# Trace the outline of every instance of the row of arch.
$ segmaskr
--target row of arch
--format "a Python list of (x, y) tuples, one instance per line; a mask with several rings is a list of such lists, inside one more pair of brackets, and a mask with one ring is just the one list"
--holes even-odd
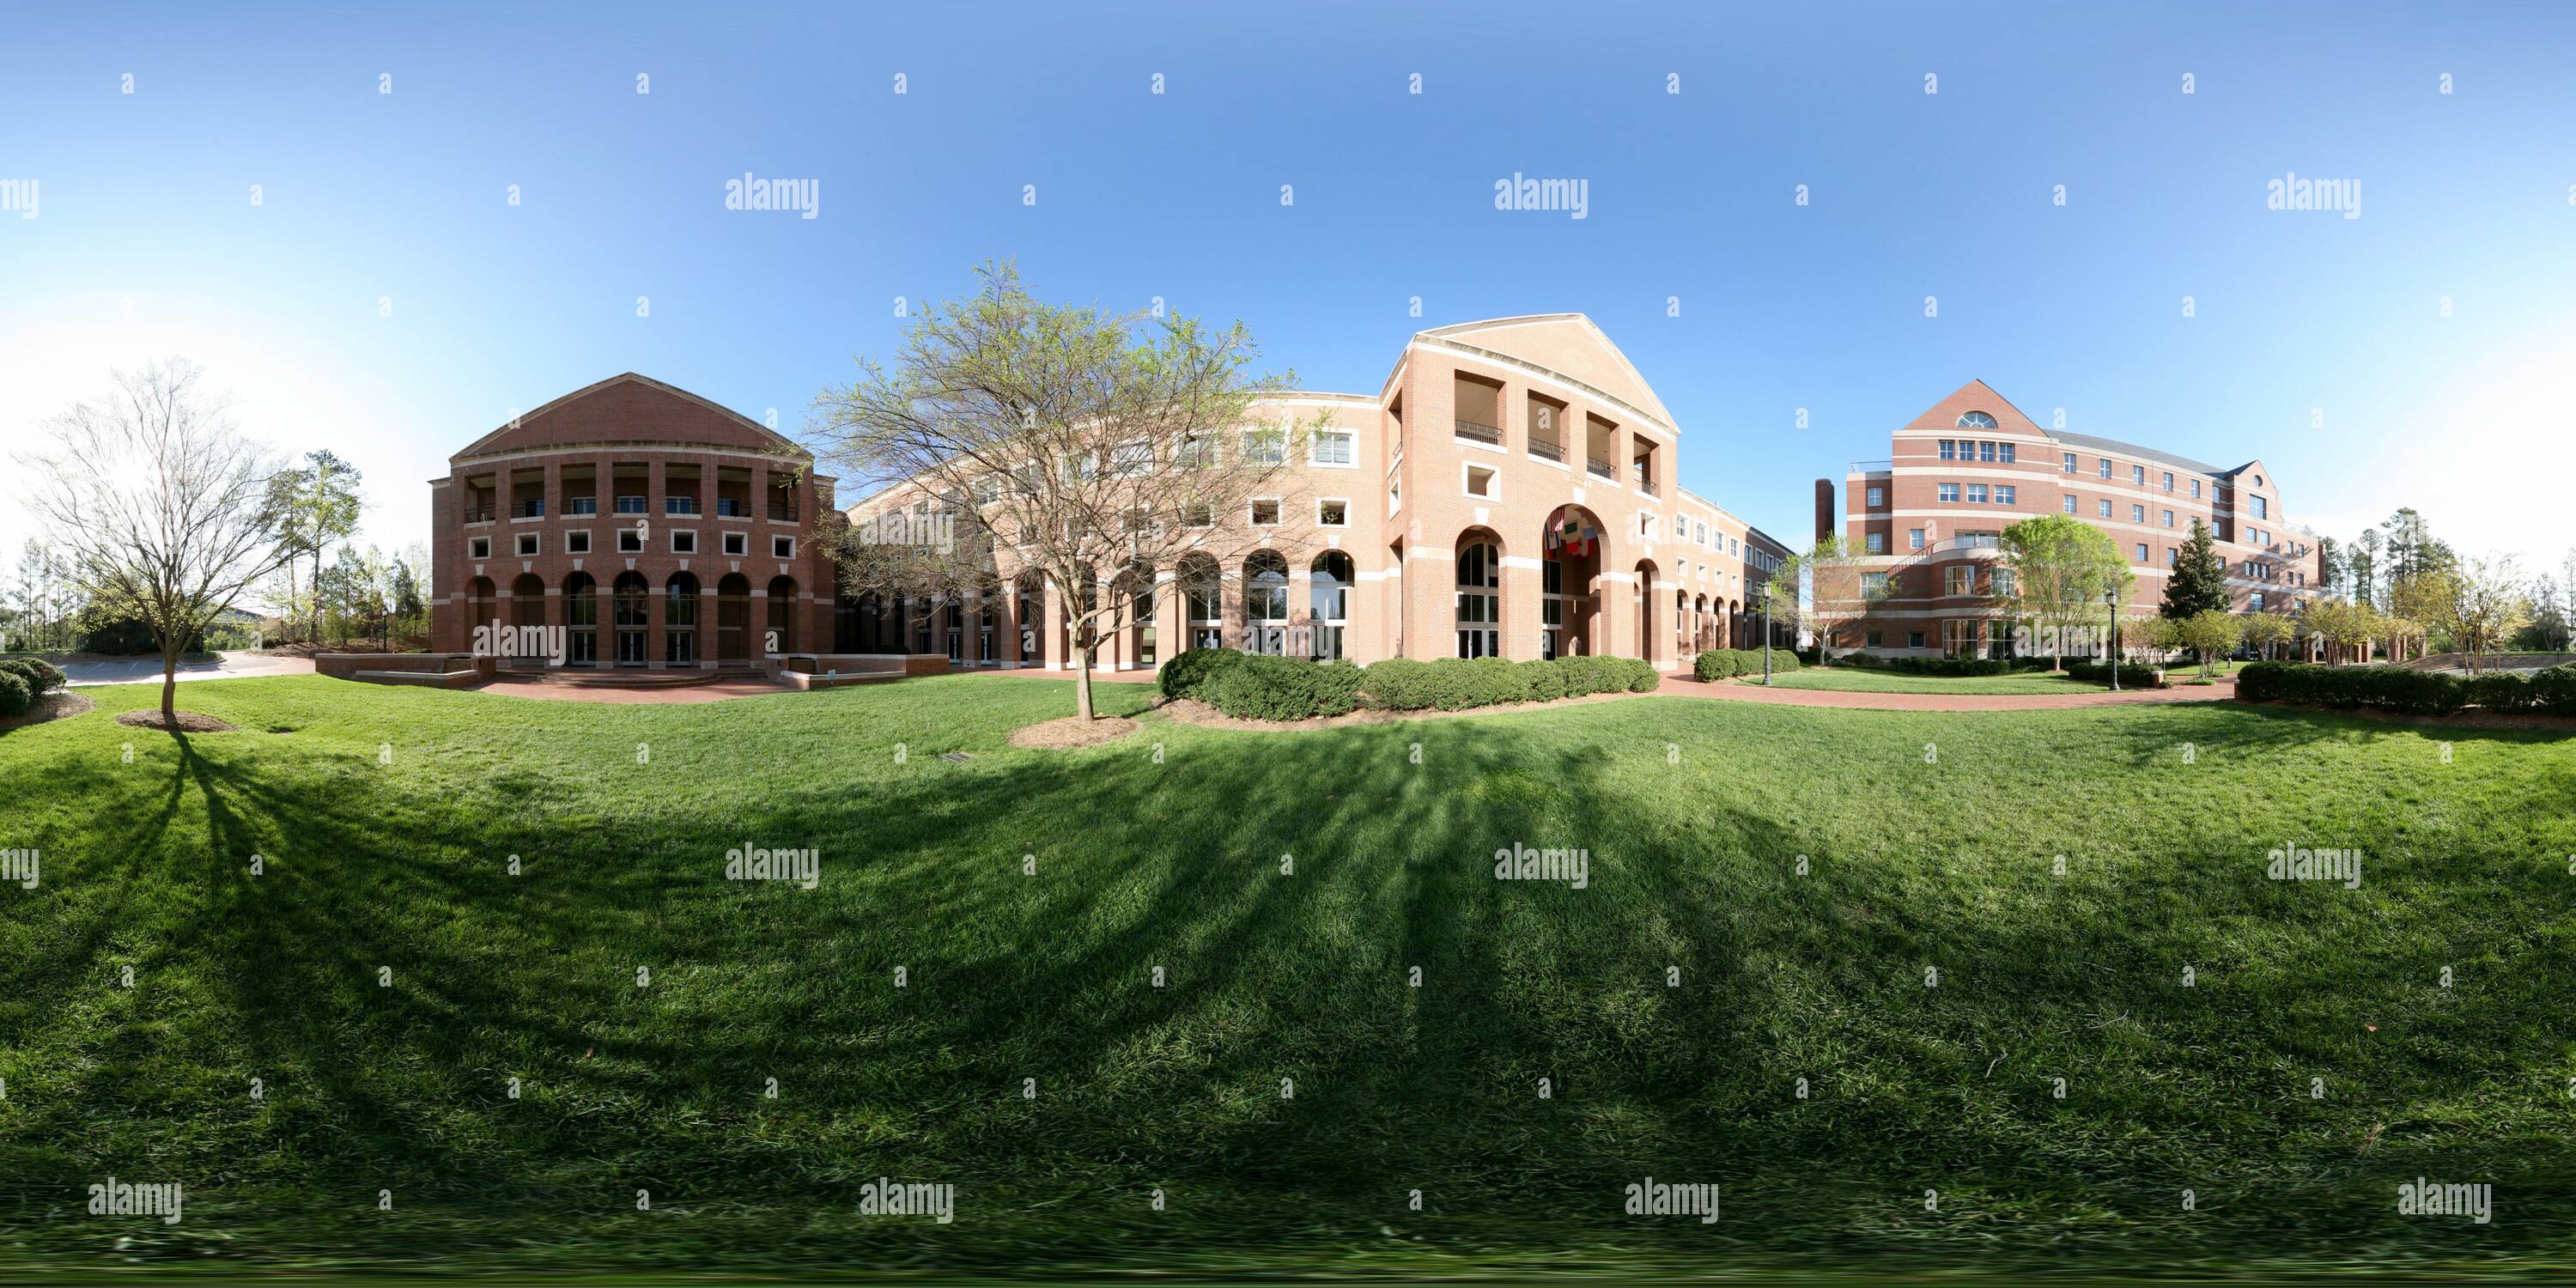
[(643, 574), (629, 569), (616, 577), (604, 594), (595, 577), (583, 570), (568, 574), (560, 588), (561, 620), (549, 620), (547, 584), (537, 574), (523, 574), (512, 582), (505, 620), (493, 580), (478, 575), (467, 584), (468, 623), (475, 632), (494, 625), (521, 628), (503, 640), (510, 647), (490, 649), (518, 662), (550, 659), (552, 650), (541, 634), (527, 628), (561, 627), (564, 662), (576, 666), (652, 666), (653, 635), (659, 627), (662, 665), (694, 666), (704, 661), (749, 662), (765, 655), (796, 652), (798, 585), (792, 577), (778, 576), (768, 582), (762, 612), (753, 613), (751, 580), (736, 572), (720, 577), (711, 597), (693, 572), (673, 572), (657, 597)]

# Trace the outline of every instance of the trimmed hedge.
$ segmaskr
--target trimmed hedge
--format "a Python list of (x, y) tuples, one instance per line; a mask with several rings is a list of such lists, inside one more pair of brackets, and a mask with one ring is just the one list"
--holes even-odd
[(1884, 670), (1897, 673), (1953, 678), (1988, 677), (2023, 671), (2048, 670), (2050, 659), (2038, 657), (1976, 658), (1922, 657), (1903, 656), (1891, 657), (1860, 651), (1837, 658), (1834, 664)]
[(1220, 667), (1201, 687), (1202, 698), (1229, 716), (1246, 719), (1289, 721), (1345, 714), (1357, 707), (1363, 669), (1346, 661), (1315, 663), (1274, 656), (1245, 654), (1241, 662)]
[[(1760, 676), (1763, 672), (1763, 651), (1757, 648), (1740, 650), (1728, 649), (1703, 651), (1694, 661), (1693, 672), (1697, 679), (1708, 681), (1744, 676)], [(1796, 654), (1786, 649), (1774, 648), (1771, 653), (1770, 667), (1774, 674), (1799, 670), (1801, 664)]]
[[(2310, 663), (2254, 662), (2237, 672), (2236, 695), (2246, 701), (2281, 701), (2341, 708), (2370, 708), (2414, 714), (2449, 715), (2480, 698), (2506, 705), (2494, 709), (2522, 710), (2536, 704), (2531, 682), (2516, 674), (2502, 673), (2479, 677), (2474, 690), (2470, 682), (2448, 674), (2382, 666), (2330, 666)], [(2576, 684), (2576, 680), (2563, 678), (2550, 681), (2547, 691), (2554, 693)]]
[(25, 714), (32, 705), (33, 695), (27, 681), (14, 670), (0, 671), (0, 718), (9, 718)]
[(1543, 661), (1514, 662), (1498, 658), (1414, 660), (1390, 659), (1364, 667), (1360, 687), (1368, 705), (1391, 710), (1457, 710), (1607, 692), (1647, 692), (1659, 687), (1661, 676), (1650, 664), (1635, 659), (1579, 656)]
[[(2123, 662), (2118, 669), (2119, 681), (2124, 688), (2172, 688), (2171, 673), (2142, 665)], [(2065, 668), (2066, 674), (2073, 679), (2108, 685), (2112, 676), (2111, 667), (2105, 663), (2069, 660)]]
[(66, 673), (41, 659), (22, 658), (0, 660), (0, 671), (15, 673), (25, 681), (32, 695), (40, 696), (63, 687), (67, 680)]
[(1161, 691), (1167, 699), (1193, 698), (1206, 700), (1206, 688), (1219, 674), (1252, 656), (1238, 650), (1221, 648), (1186, 649), (1161, 665), (1157, 679)]

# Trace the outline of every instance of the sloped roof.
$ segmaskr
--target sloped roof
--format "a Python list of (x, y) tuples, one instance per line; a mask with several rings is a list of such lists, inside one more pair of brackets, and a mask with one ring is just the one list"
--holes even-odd
[(1600, 328), (1581, 312), (1525, 315), (1482, 320), (1418, 331), (1416, 339), (1440, 340), (1481, 349), (1570, 378), (1641, 410), (1669, 429), (1678, 430), (1671, 415), (1636, 368)]
[(564, 395), (481, 437), (449, 459), (458, 463), (474, 457), (562, 444), (598, 442), (692, 444), (731, 447), (810, 459), (810, 452), (757, 421), (695, 394), (628, 371)]

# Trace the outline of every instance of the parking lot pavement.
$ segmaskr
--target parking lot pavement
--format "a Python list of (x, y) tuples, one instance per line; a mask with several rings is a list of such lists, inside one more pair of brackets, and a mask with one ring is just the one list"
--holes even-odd
[[(184, 661), (178, 667), (176, 679), (183, 681), (313, 673), (313, 664), (308, 658), (270, 657), (245, 651), (220, 653), (210, 660)], [(70, 686), (160, 682), (163, 668), (158, 657), (144, 657), (60, 663)]]

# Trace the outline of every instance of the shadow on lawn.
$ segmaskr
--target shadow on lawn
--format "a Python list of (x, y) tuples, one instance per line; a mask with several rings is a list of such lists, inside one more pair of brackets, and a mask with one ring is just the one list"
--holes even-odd
[[(2192, 1046), (2331, 1053), (2340, 1015), (2269, 1019), (2244, 1002), (2217, 1018), (2161, 1014), (2146, 987), (2215, 915), (2296, 916), (2289, 892), (2181, 864), (2135, 878), (2134, 896), (1988, 908), (1923, 895), (1914, 870), (1836, 858), (1780, 809), (1719, 785), (1682, 827), (1640, 750), (1693, 716), (1678, 703), (1613, 747), (1567, 734), (1573, 719), (1438, 721), (1260, 740), (1172, 730), (1162, 764), (1139, 744), (1070, 756), (1005, 756), (842, 786), (774, 787), (701, 828), (561, 815), (544, 780), (516, 771), (441, 781), (434, 801), (407, 780), (310, 764), (296, 774), (186, 739), (157, 813), (122, 835), (130, 890), (196, 801), (211, 844), (167, 863), (200, 901), (155, 950), (210, 981), (197, 1003), (232, 1028), (222, 1057), (273, 1087), (269, 1101), (210, 1110), (206, 1179), (388, 1184), (479, 1203), (536, 1193), (610, 1210), (636, 1185), (683, 1197), (791, 1192), (839, 1202), (880, 1172), (1008, 1191), (1139, 1192), (1154, 1184), (1382, 1197), (1392, 1219), (1416, 1186), (1460, 1205), (1597, 1204), (1640, 1175), (1853, 1178), (1903, 1191), (1923, 1173), (2044, 1190), (2172, 1176), (2171, 1151), (2139, 1135), (2142, 1122), (2202, 1134), (2311, 1127), (2327, 1109), (2247, 1099), (2274, 1068), (2231, 1070), (2228, 1103), (2199, 1107), (2149, 1088), (2063, 1107), (1990, 1081), (1996, 1052), (2123, 1014), (2192, 1033)], [(721, 882), (711, 866), (727, 845), (775, 838), (825, 855), (824, 886), (813, 892)], [(1589, 887), (1495, 879), (1494, 851), (1518, 845), (1588, 851)], [(2259, 746), (2398, 737), (2414, 733), (2286, 712)], [(2407, 912), (2446, 934), (2538, 893), (2470, 890)], [(2377, 1067), (2431, 1093), (2459, 1090), (2448, 1052), (2416, 1052)], [(1798, 1070), (1861, 1075), (1880, 1093), (1801, 1103), (1786, 1092)], [(2156, 735), (2243, 743), (2243, 723), (2174, 711)], [(2478, 1014), (2512, 1032), (2547, 1028), (2541, 993), (2523, 993)], [(122, 900), (92, 910), (76, 956), (94, 960), (125, 910)], [(1952, 994), (1927, 994), (1914, 978), (1927, 960), (1957, 972)], [(2369, 913), (2315, 913), (2323, 938), (2350, 933)], [(549, 871), (507, 877), (504, 854), (547, 856)], [(61, 993), (82, 975), (68, 959), (36, 981)], [(641, 991), (621, 973), (642, 962), (667, 982)], [(1894, 1227), (1849, 1232), (1855, 1242), (1912, 1238)], [(772, 1075), (792, 1094), (765, 1104), (753, 1090)], [(2303, 983), (2333, 987), (2330, 956)]]

